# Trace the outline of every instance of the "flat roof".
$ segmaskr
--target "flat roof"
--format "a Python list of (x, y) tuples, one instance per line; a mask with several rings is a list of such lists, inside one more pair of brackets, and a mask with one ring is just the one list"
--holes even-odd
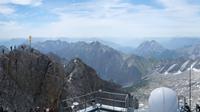
[(124, 112), (128, 110), (125, 108), (120, 107), (116, 107), (108, 105), (103, 105), (97, 104), (94, 106), (90, 106), (84, 109), (76, 111), (79, 112), (93, 112), (99, 109), (102, 110), (104, 110), (106, 112), (112, 111), (113, 112)]

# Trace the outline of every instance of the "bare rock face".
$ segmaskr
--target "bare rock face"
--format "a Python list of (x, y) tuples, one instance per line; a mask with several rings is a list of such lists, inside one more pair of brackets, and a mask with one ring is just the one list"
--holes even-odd
[(71, 60), (65, 68), (66, 77), (65, 80), (65, 84), (64, 88), (65, 92), (62, 92), (66, 94), (63, 96), (71, 97), (81, 95), (95, 91), (97, 91), (100, 89), (102, 89), (108, 91), (119, 91), (120, 86), (117, 85), (113, 83), (105, 81), (99, 78), (95, 70), (84, 63), (78, 58)]
[(46, 107), (50, 107), (56, 109), (57, 109), (60, 100), (60, 96), (62, 92), (64, 81), (64, 72), (63, 67), (59, 64), (51, 60), (46, 56), (38, 52), (35, 52), (28, 49), (24, 50), (20, 49), (15, 49), (17, 50), (12, 51), (8, 54), (2, 55), (0, 55), (0, 101), (4, 107), (8, 107), (11, 111), (16, 110), (21, 111), (19, 112), (24, 112), (33, 107), (40, 106), (41, 108)]

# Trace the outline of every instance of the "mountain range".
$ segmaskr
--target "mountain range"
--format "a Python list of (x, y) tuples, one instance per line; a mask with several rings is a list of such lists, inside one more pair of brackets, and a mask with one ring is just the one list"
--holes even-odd
[[(119, 45), (112, 42), (100, 41), (91, 41), (87, 40), (87, 42), (81, 41), (76, 41), (70, 42), (58, 40), (54, 40), (38, 41), (41, 39), (36, 39), (33, 43), (33, 47), (44, 53), (52, 56), (57, 58), (61, 58), (60, 62), (65, 65), (72, 59), (76, 58), (76, 57), (81, 59), (87, 64), (95, 69), (100, 77), (105, 80), (109, 80), (122, 85), (128, 85), (135, 84), (141, 81), (143, 76), (156, 72), (163, 74), (174, 73), (174, 74), (181, 73), (189, 69), (192, 64), (194, 68), (198, 70), (199, 68), (199, 64), (198, 66), (200, 53), (199, 51), (200, 47), (200, 38), (173, 38), (168, 41), (162, 42), (154, 40), (145, 41), (143, 42), (135, 48), (127, 47), (123, 47)], [(18, 40), (14, 39), (12, 42), (16, 41), (18, 45), (20, 41), (23, 43), (22, 39)], [(9, 50), (5, 48), (7, 52)], [(173, 49), (171, 48), (173, 45)]]
[[(117, 47), (119, 45), (107, 42), (91, 41), (83, 42), (85, 41), (71, 42), (56, 40), (34, 41), (31, 48), (24, 40), (13, 40), (9, 45), (1, 42), (0, 51), (0, 101), (3, 107), (4, 108), (8, 107), (9, 111), (29, 111), (29, 109), (39, 106), (42, 107), (49, 107), (53, 108), (55, 112), (60, 110), (63, 105), (61, 101), (66, 98), (70, 98), (101, 89), (109, 91), (114, 91), (123, 92), (121, 86), (126, 87), (131, 86), (128, 90), (132, 92), (144, 103), (151, 91), (154, 87), (166, 86), (172, 88), (177, 91), (178, 94), (187, 96), (188, 78), (189, 71), (191, 70), (192, 74), (193, 87), (192, 91), (197, 95), (193, 95), (193, 99), (199, 97), (199, 89), (200, 85), (199, 81), (200, 63), (200, 39), (174, 39), (178, 46), (171, 48), (166, 46), (168, 45), (155, 40), (150, 40), (142, 42), (139, 46), (125, 52), (123, 48)], [(171, 45), (177, 45), (172, 42)], [(66, 104), (64, 105), (68, 106), (71, 104)], [(184, 42), (179, 44), (178, 42)]]
[(8, 111), (26, 112), (33, 108), (39, 107), (42, 109), (47, 107), (53, 109), (53, 112), (57, 112), (61, 109), (62, 105), (62, 100), (68, 98), (79, 95), (82, 95), (89, 92), (101, 89), (108, 91), (121, 91), (119, 86), (113, 83), (108, 82), (103, 80), (99, 78), (95, 70), (84, 63), (84, 62), (77, 58), (70, 60), (65, 66), (57, 60), (63, 60), (58, 58), (54, 57), (56, 55), (50, 55), (50, 56), (43, 54), (37, 50), (28, 47), (24, 47), (18, 46), (20, 47), (6, 53), (0, 55), (0, 98), (1, 106), (4, 108), (8, 108)]
[(145, 58), (138, 56), (131, 54), (133, 55), (128, 55), (121, 52), (101, 43), (97, 41), (92, 42), (88, 43), (84, 42), (69, 43), (65, 41), (55, 40), (57, 41), (49, 41), (51, 40), (43, 42), (37, 43), (34, 44), (34, 48), (39, 50), (42, 52), (47, 53), (51, 52), (67, 60), (73, 59), (75, 57), (79, 58), (84, 61), (84, 62), (90, 66), (91, 66), (97, 71), (101, 78), (115, 82), (119, 84), (124, 85), (136, 83), (140, 81), (141, 80), (141, 76), (147, 73), (149, 64), (147, 60)]

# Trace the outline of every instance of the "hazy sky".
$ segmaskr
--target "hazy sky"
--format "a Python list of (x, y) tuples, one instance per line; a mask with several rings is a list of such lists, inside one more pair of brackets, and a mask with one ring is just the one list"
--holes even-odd
[(90, 37), (110, 38), (127, 39), (138, 37), (136, 38), (155, 37), (200, 37), (200, 0), (0, 0), (0, 38), (28, 37), (26, 36), (31, 35), (34, 37)]

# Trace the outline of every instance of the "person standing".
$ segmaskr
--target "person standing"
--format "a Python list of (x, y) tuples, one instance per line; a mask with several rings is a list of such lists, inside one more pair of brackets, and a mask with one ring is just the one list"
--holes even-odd
[(29, 112), (34, 112), (32, 108), (30, 108)]
[(14, 50), (16, 50), (16, 44), (14, 47)]
[(7, 109), (2, 112), (8, 112), (9, 108), (8, 110), (8, 107), (5, 108)]
[(11, 52), (13, 48), (12, 47), (11, 45), (10, 48)]
[(200, 112), (200, 108), (199, 104), (196, 104), (196, 112)]
[(4, 107), (0, 106), (0, 112), (3, 112), (3, 108)]
[(5, 50), (3, 48), (2, 51), (3, 55), (5, 52)]
[(188, 104), (186, 102), (185, 105), (185, 111), (187, 112), (191, 112), (191, 110)]

